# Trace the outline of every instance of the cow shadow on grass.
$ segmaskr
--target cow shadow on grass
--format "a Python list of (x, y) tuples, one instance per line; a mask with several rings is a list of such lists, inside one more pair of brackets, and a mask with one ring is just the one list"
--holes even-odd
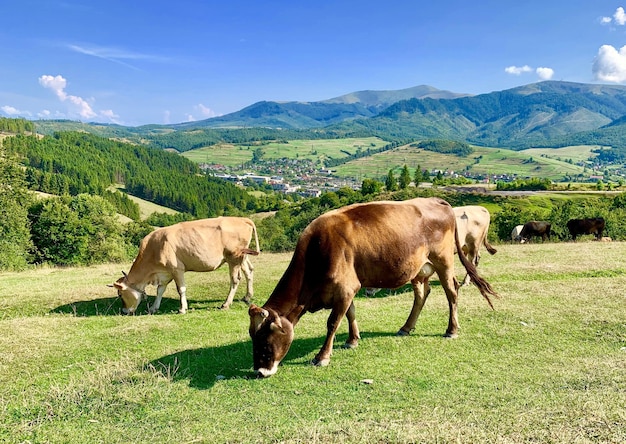
[[(408, 283), (400, 287), (394, 289), (386, 288), (381, 288), (372, 293), (368, 293), (366, 288), (361, 288), (355, 297), (372, 298), (380, 298), (397, 295), (405, 293), (409, 293), (413, 294), (412, 284)], [(437, 288), (442, 286), (437, 278), (429, 280), (429, 284), (432, 289)]]
[[(161, 357), (150, 362), (144, 366), (143, 371), (154, 373), (171, 381), (188, 381), (189, 386), (198, 389), (210, 389), (221, 380), (248, 379), (258, 379), (253, 371), (252, 350), (252, 341), (243, 341), (221, 346), (185, 350)], [(323, 345), (325, 337), (321, 336), (314, 338), (295, 339), (287, 355), (281, 363), (279, 373), (291, 367), (311, 366), (310, 359), (304, 359), (309, 355), (313, 356)], [(395, 332), (361, 332), (362, 340), (377, 337), (395, 336)], [(347, 338), (347, 334), (338, 334), (335, 342), (334, 353), (342, 353), (341, 347)]]
[[(59, 306), (51, 310), (51, 313), (64, 314), (70, 314), (79, 317), (106, 316), (122, 315), (122, 305), (121, 300), (117, 297), (95, 299), (75, 302)], [(224, 299), (204, 300), (194, 300), (188, 298), (189, 310), (206, 310), (219, 309), (224, 301)], [(163, 297), (158, 312), (153, 315), (159, 315), (177, 313), (180, 307), (180, 299), (176, 297), (171, 298)], [(145, 301), (142, 301), (138, 308), (136, 315), (148, 315), (148, 309)], [(150, 304), (154, 303), (155, 297), (150, 295), (149, 300)]]

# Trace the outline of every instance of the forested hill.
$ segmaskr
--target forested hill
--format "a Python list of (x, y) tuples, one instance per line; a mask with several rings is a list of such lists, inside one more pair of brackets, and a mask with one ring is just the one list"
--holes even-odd
[(125, 127), (117, 125), (87, 124), (65, 121), (36, 121), (37, 132), (44, 134), (68, 130), (85, 131), (138, 143), (146, 141), (156, 146), (184, 151), (221, 142), (239, 143), (253, 141), (375, 136), (391, 142), (425, 139), (449, 139), (483, 146), (519, 149), (534, 147), (561, 147), (569, 144), (608, 145), (622, 151), (626, 150), (626, 127), (621, 120), (626, 114), (626, 86), (546, 81), (507, 90), (472, 96), (455, 97), (421, 92), (422, 96), (386, 103), (404, 96), (390, 92), (382, 94), (370, 92), (354, 93), (343, 96), (336, 101), (310, 102), (259, 102), (235, 113), (202, 121), (173, 125), (148, 125), (140, 127)]
[(212, 217), (228, 212), (242, 211), (256, 206), (256, 199), (248, 193), (232, 184), (201, 175), (196, 165), (184, 157), (158, 149), (118, 142), (90, 134), (73, 132), (66, 132), (40, 138), (35, 136), (18, 135), (3, 139), (3, 145), (8, 153), (16, 153), (25, 159), (28, 188), (53, 194), (66, 194), (75, 195), (81, 193), (103, 195), (111, 185), (122, 183), (130, 194), (199, 218)]
[[(519, 149), (537, 146), (561, 146), (580, 132), (579, 143), (596, 144), (597, 137), (602, 137), (605, 127), (626, 114), (626, 86), (591, 85), (563, 82), (543, 82), (508, 90), (451, 100), (411, 99), (395, 103), (371, 119), (361, 119), (335, 126), (339, 129), (362, 130), (412, 138), (444, 138), (464, 141), (483, 146), (505, 147)], [(623, 127), (612, 128), (611, 133), (620, 132), (624, 136)]]

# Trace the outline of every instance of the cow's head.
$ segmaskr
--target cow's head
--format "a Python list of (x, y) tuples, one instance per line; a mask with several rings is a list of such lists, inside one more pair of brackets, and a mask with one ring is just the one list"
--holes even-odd
[(122, 273), (125, 275), (116, 281), (112, 286), (117, 289), (118, 295), (122, 302), (122, 312), (125, 314), (134, 314), (143, 298), (144, 298), (145, 292), (136, 289), (129, 285), (126, 273)]
[(280, 362), (288, 352), (294, 336), (292, 323), (284, 317), (279, 316), (274, 310), (261, 308), (253, 304), (249, 308), (250, 324), (249, 333), (252, 340), (253, 350), (253, 362), (255, 373), (259, 376), (264, 377), (268, 377), (276, 373)]

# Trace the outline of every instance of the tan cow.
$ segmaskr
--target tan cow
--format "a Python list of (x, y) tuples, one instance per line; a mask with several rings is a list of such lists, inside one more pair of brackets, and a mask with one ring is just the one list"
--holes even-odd
[[(147, 235), (141, 242), (138, 255), (128, 273), (114, 283), (123, 304), (122, 311), (126, 314), (134, 314), (142, 299), (147, 299), (145, 289), (147, 285), (157, 285), (157, 294), (154, 304), (147, 309), (152, 314), (159, 309), (163, 294), (168, 284), (174, 279), (180, 298), (180, 313), (185, 313), (188, 308), (184, 275), (186, 271), (204, 272), (216, 270), (224, 263), (228, 263), (230, 271), (230, 290), (222, 308), (227, 309), (232, 302), (243, 272), (247, 280), (247, 291), (244, 301), (249, 302), (253, 295), (253, 267), (247, 255), (258, 255), (260, 251), (256, 227), (251, 219), (236, 217), (219, 217), (178, 223), (171, 226), (160, 228)], [(254, 234), (256, 250), (248, 248)]]
[[(481, 206), (471, 205), (452, 208), (455, 214), (458, 233), (463, 252), (474, 265), (477, 267), (480, 259), (480, 248), (483, 244), (487, 250), (492, 255), (498, 251), (490, 245), (487, 238), (490, 222), (490, 214), (488, 210)], [(461, 286), (469, 285), (470, 281), (470, 277), (467, 273)]]
[[(345, 347), (357, 347), (360, 335), (355, 316), (354, 296), (361, 287), (397, 288), (410, 281), (414, 291), (413, 307), (407, 320), (398, 333), (405, 335), (412, 331), (428, 295), (428, 279), (436, 272), (446, 294), (449, 305), (449, 319), (445, 337), (456, 337), (458, 333), (457, 294), (458, 285), (454, 270), (454, 247), (461, 251), (452, 207), (446, 201), (436, 198), (418, 198), (402, 202), (387, 201), (356, 204), (330, 211), (311, 222), (301, 234), (290, 264), (267, 301), (262, 308), (252, 304), (249, 309), (250, 322), (249, 331), (252, 340), (254, 369), (258, 375), (265, 377), (273, 375), (289, 349), (294, 337), (294, 327), (306, 312), (314, 312), (324, 308), (331, 309), (327, 324), (327, 335), (324, 344), (312, 363), (322, 366), (329, 364), (336, 331), (344, 315), (348, 318), (349, 333)], [(462, 253), (459, 258), (475, 284), (492, 307), (490, 295), (498, 296), (488, 283), (479, 276), (474, 265)]]

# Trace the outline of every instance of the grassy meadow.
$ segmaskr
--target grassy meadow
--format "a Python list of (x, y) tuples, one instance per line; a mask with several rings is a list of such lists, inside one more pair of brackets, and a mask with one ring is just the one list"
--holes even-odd
[[(187, 273), (189, 313), (177, 315), (178, 298), (173, 284), (167, 291), (159, 314), (123, 317), (110, 284), (131, 264), (115, 264), (78, 268), (41, 268), (27, 271), (0, 273), (0, 441), (12, 443), (281, 443), (412, 443), (416, 442), (569, 443), (626, 443), (626, 244), (590, 242), (500, 245), (494, 257), (484, 252), (479, 271), (501, 295), (492, 311), (474, 287), (461, 288), (459, 339), (443, 339), (447, 321), (447, 301), (437, 281), (411, 337), (394, 336), (409, 314), (413, 296), (404, 289), (377, 293), (375, 297), (356, 296), (356, 308), (363, 339), (356, 350), (339, 349), (347, 334), (346, 322), (342, 323), (330, 367), (316, 368), (308, 364), (323, 343), (327, 311), (305, 315), (296, 327), (294, 343), (277, 374), (268, 379), (252, 379), (252, 357), (246, 305), (238, 301), (227, 311), (218, 310), (229, 288), (226, 267), (211, 273)], [(286, 267), (291, 255), (263, 253), (255, 259), (255, 302), (264, 302)], [(238, 299), (244, 295), (245, 285), (239, 286)]]
[(278, 159), (282, 158), (297, 159), (307, 159), (315, 161), (326, 158), (345, 158), (347, 153), (354, 154), (360, 148), (365, 151), (369, 148), (376, 149), (384, 146), (388, 143), (376, 137), (369, 137), (365, 138), (326, 139), (314, 140), (290, 140), (285, 143), (273, 142), (261, 145), (235, 144), (229, 144), (225, 143), (183, 152), (183, 156), (197, 163), (202, 162), (220, 164), (228, 166), (235, 166), (252, 160), (254, 150), (261, 148), (264, 152), (264, 159)]
[[(579, 161), (583, 161), (589, 158), (594, 147), (588, 146), (569, 147), (557, 149), (531, 149), (519, 151), (513, 151), (500, 148), (474, 147), (474, 153), (467, 157), (462, 157), (413, 148), (406, 145), (396, 149), (351, 161), (336, 168), (338, 176), (347, 177), (381, 177), (386, 175), (391, 168), (398, 171), (406, 164), (412, 171), (418, 165), (423, 169), (438, 169), (461, 172), (468, 168), (472, 172), (478, 174), (516, 174), (522, 177), (536, 177), (560, 180), (566, 175), (575, 176), (583, 172), (583, 168), (574, 164)], [(567, 163), (570, 158), (573, 163)]]
[[(467, 157), (437, 153), (404, 145), (395, 149), (350, 161), (334, 168), (338, 177), (354, 177), (358, 180), (368, 177), (373, 178), (383, 177), (393, 168), (397, 174), (406, 163), (412, 171), (418, 164), (423, 169), (439, 169), (460, 172), (467, 168), (477, 174), (516, 174), (522, 177), (537, 177), (560, 180), (567, 175), (575, 177), (585, 170), (575, 163), (585, 161), (590, 157), (595, 146), (574, 146), (555, 149), (541, 149), (537, 148), (515, 151), (500, 148), (474, 147), (474, 153)], [(285, 143), (273, 142), (261, 145), (241, 145), (224, 143), (188, 151), (180, 154), (197, 163), (211, 163), (229, 166), (236, 166), (252, 160), (254, 150), (260, 147), (264, 150), (264, 159), (306, 159), (323, 162), (324, 158), (345, 158), (347, 153), (354, 154), (359, 148), (363, 150), (380, 148), (388, 143), (378, 138), (363, 138), (332, 139), (322, 140), (292, 140)]]

